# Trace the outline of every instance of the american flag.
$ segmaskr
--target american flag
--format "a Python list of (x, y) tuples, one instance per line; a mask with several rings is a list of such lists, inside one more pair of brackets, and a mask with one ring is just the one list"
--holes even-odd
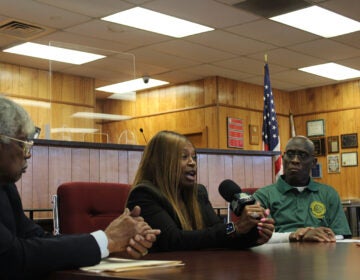
[[(264, 104), (263, 117), (262, 138), (263, 150), (268, 151), (280, 151), (280, 139), (279, 135), (278, 124), (275, 110), (275, 106), (271, 87), (270, 80), (269, 68), (267, 63), (265, 63), (264, 70)], [(275, 161), (275, 172), (276, 180), (282, 173), (282, 160), (281, 155), (277, 155)]]

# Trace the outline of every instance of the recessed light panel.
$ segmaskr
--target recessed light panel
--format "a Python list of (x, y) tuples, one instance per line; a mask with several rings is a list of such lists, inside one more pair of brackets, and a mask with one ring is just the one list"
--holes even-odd
[(155, 87), (163, 85), (168, 84), (168, 82), (163, 81), (150, 78), (150, 79), (145, 82), (143, 78), (139, 78), (132, 80), (123, 82), (109, 85), (97, 88), (95, 89), (99, 91), (123, 94), (124, 93), (136, 92), (137, 90), (141, 90)]
[(330, 11), (316, 6), (309, 7), (300, 10), (269, 18), (272, 20), (297, 28), (320, 36), (327, 38), (333, 37), (353, 32), (360, 31), (360, 22), (351, 19)]
[(137, 7), (121, 12), (102, 18), (102, 20), (108, 21), (141, 29), (174, 37), (178, 38), (200, 33), (210, 31), (215, 29), (209, 27), (174, 17), (139, 7)]
[(129, 116), (124, 115), (108, 114), (102, 113), (84, 112), (77, 112), (72, 115), (72, 117), (76, 118), (93, 119), (110, 120), (117, 121), (122, 120), (126, 120), (132, 118)]
[(106, 57), (105, 56), (86, 52), (75, 50), (68, 49), (46, 45), (39, 44), (35, 43), (28, 42), (3, 50), (5, 52), (34, 57), (38, 58), (45, 59), (62, 62), (79, 65), (96, 60)]
[(360, 71), (355, 69), (354, 69), (334, 63), (324, 63), (326, 64), (322, 64), (308, 67), (300, 68), (299, 70), (320, 76), (335, 80), (343, 80), (355, 78), (360, 77)]

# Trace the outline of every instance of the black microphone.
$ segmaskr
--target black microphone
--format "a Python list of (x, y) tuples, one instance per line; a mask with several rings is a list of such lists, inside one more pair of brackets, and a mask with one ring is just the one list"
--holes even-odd
[(256, 203), (256, 202), (255, 198), (251, 195), (242, 192), (241, 188), (233, 181), (228, 179), (226, 179), (219, 185), (219, 189), (218, 189), (220, 194), (226, 201), (230, 203), (230, 208), (234, 213), (236, 216), (240, 216), (243, 210), (246, 205), (252, 205)]
[(140, 128), (139, 130), (141, 134), (142, 134), (146, 144), (147, 144), (147, 140), (144, 134), (143, 129), (144, 128)]

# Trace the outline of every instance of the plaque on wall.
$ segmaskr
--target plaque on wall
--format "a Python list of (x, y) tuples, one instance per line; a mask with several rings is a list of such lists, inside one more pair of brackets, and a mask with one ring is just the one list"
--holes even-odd
[(320, 163), (316, 163), (314, 167), (312, 167), (311, 172), (311, 176), (314, 178), (322, 178), (322, 167)]
[(228, 117), (227, 118), (227, 137), (228, 147), (233, 148), (238, 148), (242, 149), (244, 146), (244, 137), (243, 120), (238, 118)]
[(251, 125), (250, 123), (249, 128), (249, 141), (251, 145), (258, 145), (259, 143), (260, 134), (259, 131), (259, 126), (257, 125)]
[(340, 173), (340, 155), (338, 154), (334, 155), (328, 155), (327, 158), (327, 165), (328, 173)]
[(341, 148), (353, 148), (358, 147), (357, 133), (353, 133), (351, 134), (342, 134), (341, 137)]
[(328, 148), (328, 153), (338, 153), (339, 151), (339, 136), (330, 136), (327, 138)]
[(324, 137), (320, 138), (317, 138), (311, 139), (314, 144), (314, 156), (325, 156), (326, 152), (325, 139)]

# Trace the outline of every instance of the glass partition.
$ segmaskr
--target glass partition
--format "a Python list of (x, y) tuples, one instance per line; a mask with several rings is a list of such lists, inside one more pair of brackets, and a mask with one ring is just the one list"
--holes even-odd
[[(110, 143), (137, 144), (137, 140), (134, 131), (127, 129), (115, 133), (103, 128), (107, 124), (120, 122), (134, 117), (136, 92), (127, 92), (114, 95), (114, 91), (105, 91), (107, 86), (132, 80), (136, 78), (135, 65), (135, 57), (131, 54), (58, 42), (50, 42), (49, 46), (56, 47), (59, 52), (63, 49), (76, 51), (70, 64), (53, 60), (49, 60), (49, 84), (50, 94), (49, 98), (51, 109), (47, 112), (38, 111), (39, 117), (37, 125), (41, 127), (43, 132), (40, 138), (59, 140)], [(79, 64), (75, 60), (85, 53), (96, 55), (95, 60)], [(124, 107), (124, 111), (118, 109)]]

